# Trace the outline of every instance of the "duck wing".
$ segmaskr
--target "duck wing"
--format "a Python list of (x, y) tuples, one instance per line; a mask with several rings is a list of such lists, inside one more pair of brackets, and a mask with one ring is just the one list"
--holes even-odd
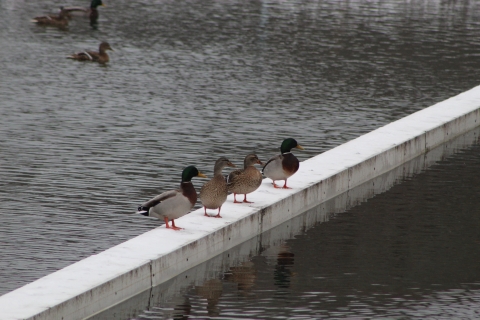
[(98, 60), (100, 56), (98, 52), (88, 51), (81, 51), (83, 52), (78, 52), (68, 57), (68, 58), (80, 60), (99, 61)]
[(179, 192), (180, 194), (180, 190), (170, 190), (172, 191), (167, 191), (157, 196), (146, 202), (138, 208), (139, 211), (146, 210), (153, 207), (166, 200), (175, 197)]
[(36, 17), (31, 20), (32, 22), (41, 23), (46, 23), (60, 21), (63, 19), (62, 17), (53, 15), (44, 15), (46, 16), (42, 16)]
[(227, 185), (231, 185), (239, 176), (241, 176), (244, 171), (245, 170), (235, 170), (231, 172), (230, 173), (226, 179)]
[(281, 155), (277, 155), (273, 157), (268, 160), (262, 169), (262, 173), (264, 174), (265, 168), (274, 161), (281, 158), (283, 156)]
[(69, 7), (63, 7), (63, 11), (70, 12), (88, 12), (89, 9), (85, 7), (76, 6), (73, 6)]

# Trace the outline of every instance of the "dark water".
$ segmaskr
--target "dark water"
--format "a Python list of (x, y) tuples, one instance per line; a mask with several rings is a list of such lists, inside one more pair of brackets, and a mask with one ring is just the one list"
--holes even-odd
[[(111, 319), (300, 319), (478, 319), (480, 315), (480, 232), (480, 218), (478, 208), (480, 204), (480, 171), (470, 169), (480, 167), (480, 127), (470, 136), (471, 146), (462, 145), (463, 141), (439, 147), (444, 154), (427, 156), (435, 163), (426, 171), (427, 160), (417, 158), (402, 168), (398, 168), (323, 204), (197, 267), (154, 289), (96, 316), (92, 320)], [(351, 206), (359, 200), (363, 200), (361, 205)], [(376, 195), (372, 197), (372, 188), (377, 188)], [(390, 188), (386, 193), (377, 193)]]
[[(303, 160), (404, 116), (478, 85), (480, 62), (480, 5), (474, 1), (145, 1), (106, 0), (108, 7), (101, 8), (99, 24), (93, 29), (87, 20), (73, 20), (67, 30), (39, 27), (28, 22), (32, 17), (55, 10), (65, 1), (34, 1), (0, 0), (0, 293), (4, 293), (159, 225), (157, 221), (131, 215), (137, 205), (162, 191), (177, 187), (182, 167), (193, 164), (212, 176), (214, 159), (223, 154), (239, 165), (247, 153), (255, 151), (262, 160), (276, 154), (282, 138), (294, 136), (307, 150), (297, 155)], [(114, 49), (108, 67), (64, 59), (66, 55), (79, 50), (95, 49), (102, 40), (108, 40)]]

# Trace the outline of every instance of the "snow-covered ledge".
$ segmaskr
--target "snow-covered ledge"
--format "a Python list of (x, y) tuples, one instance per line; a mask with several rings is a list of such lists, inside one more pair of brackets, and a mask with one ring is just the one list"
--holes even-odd
[[(93, 256), (87, 258), (0, 297), (1, 319), (83, 319), (133, 296), (153, 286), (160, 284), (193, 267), (263, 232), (272, 228), (321, 203), (403, 164), (443, 143), (480, 125), (480, 86), (392, 123), (301, 163), (300, 170), (288, 180), (291, 190), (273, 189), (270, 179), (265, 179), (260, 189), (248, 196), (253, 204), (234, 205), (231, 195), (222, 208), (223, 219), (206, 219), (201, 208), (177, 220), (178, 224), (186, 229), (178, 232), (160, 227)], [(162, 244), (146, 246), (145, 242)]]

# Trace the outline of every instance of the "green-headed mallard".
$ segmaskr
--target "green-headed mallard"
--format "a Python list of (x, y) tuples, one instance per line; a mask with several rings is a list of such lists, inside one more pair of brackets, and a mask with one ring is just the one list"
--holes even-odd
[[(164, 220), (167, 228), (171, 228), (175, 230), (179, 230), (183, 228), (175, 226), (174, 220), (188, 213), (192, 209), (196, 202), (197, 198), (197, 193), (191, 181), (192, 177), (201, 177), (206, 178), (206, 176), (200, 172), (193, 166), (187, 166), (182, 173), (182, 180), (179, 189), (167, 191), (146, 202), (142, 205), (138, 207), (138, 213), (147, 216), (152, 216)], [(172, 227), (169, 226), (169, 219), (172, 223)]]
[(51, 26), (60, 27), (60, 28), (68, 26), (68, 14), (64, 9), (62, 6), (58, 15), (48, 15), (36, 17), (30, 21), (39, 24), (37, 25)]
[(99, 14), (97, 8), (99, 6), (105, 6), (102, 2), (101, 0), (92, 0), (90, 6), (91, 7), (81, 7), (77, 6), (69, 7), (64, 7), (63, 9), (71, 16), (79, 16), (77, 15), (84, 16), (89, 17), (89, 18), (91, 22), (95, 22), (98, 20)]
[(199, 195), (200, 200), (204, 206), (205, 216), (210, 217), (212, 216), (207, 215), (206, 209), (218, 209), (218, 214), (213, 217), (221, 218), (220, 213), (221, 207), (226, 200), (228, 193), (227, 183), (224, 176), (222, 175), (222, 171), (226, 166), (233, 167), (237, 167), (225, 157), (221, 157), (215, 162), (214, 169), (214, 177), (209, 181), (204, 184), (200, 190)]
[(113, 51), (113, 50), (107, 42), (102, 42), (99, 46), (99, 52), (89, 51), (85, 51), (76, 53), (69, 56), (67, 56), (67, 58), (81, 61), (92, 61), (104, 64), (105, 63), (109, 62), (109, 57), (106, 51), (109, 50)]
[(275, 180), (284, 180), (285, 182), (282, 188), (289, 189), (287, 186), (287, 179), (295, 173), (299, 168), (299, 162), (297, 158), (291, 153), (291, 149), (294, 148), (304, 150), (304, 148), (298, 144), (296, 140), (292, 138), (286, 138), (282, 143), (280, 148), (281, 154), (273, 157), (265, 164), (262, 171), (264, 175), (272, 180), (274, 188), (281, 188), (275, 184)]
[(245, 157), (244, 162), (244, 169), (235, 170), (231, 172), (228, 176), (227, 182), (228, 190), (229, 191), (234, 193), (234, 203), (242, 203), (236, 200), (236, 194), (244, 194), (244, 198), (243, 202), (248, 203), (253, 203), (248, 201), (247, 200), (247, 194), (252, 192), (256, 190), (261, 184), (262, 180), (262, 175), (259, 170), (254, 167), (255, 164), (263, 164), (258, 158), (256, 154), (250, 154)]

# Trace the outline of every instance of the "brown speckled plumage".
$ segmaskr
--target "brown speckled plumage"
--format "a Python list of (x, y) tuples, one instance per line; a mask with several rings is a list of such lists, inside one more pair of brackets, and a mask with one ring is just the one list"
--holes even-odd
[(214, 217), (221, 218), (220, 213), (221, 207), (226, 200), (228, 193), (227, 183), (225, 178), (222, 174), (223, 168), (227, 166), (234, 167), (236, 166), (228, 160), (228, 159), (224, 157), (220, 157), (216, 162), (214, 168), (214, 177), (209, 181), (203, 185), (200, 191), (199, 196), (205, 211), (205, 216), (211, 217), (206, 213), (206, 209), (218, 209), (218, 214)]
[(31, 20), (39, 25), (48, 26), (52, 26), (56, 27), (63, 28), (68, 26), (68, 15), (66, 11), (61, 8), (60, 13), (57, 15), (49, 15), (37, 17)]
[(259, 164), (262, 165), (262, 163), (255, 154), (250, 154), (245, 157), (244, 162), (244, 169), (236, 170), (229, 174), (227, 182), (228, 190), (234, 194), (234, 203), (241, 203), (236, 200), (236, 194), (244, 194), (244, 198), (243, 202), (248, 203), (252, 203), (247, 200), (247, 194), (252, 192), (256, 190), (261, 184), (263, 177), (259, 170), (254, 167), (255, 164)]
[(108, 50), (113, 50), (107, 42), (102, 42), (99, 46), (99, 52), (91, 51), (85, 51), (76, 53), (69, 56), (67, 58), (76, 60), (81, 61), (92, 61), (97, 62), (103, 64), (109, 62), (109, 57), (107, 53), (105, 52)]

